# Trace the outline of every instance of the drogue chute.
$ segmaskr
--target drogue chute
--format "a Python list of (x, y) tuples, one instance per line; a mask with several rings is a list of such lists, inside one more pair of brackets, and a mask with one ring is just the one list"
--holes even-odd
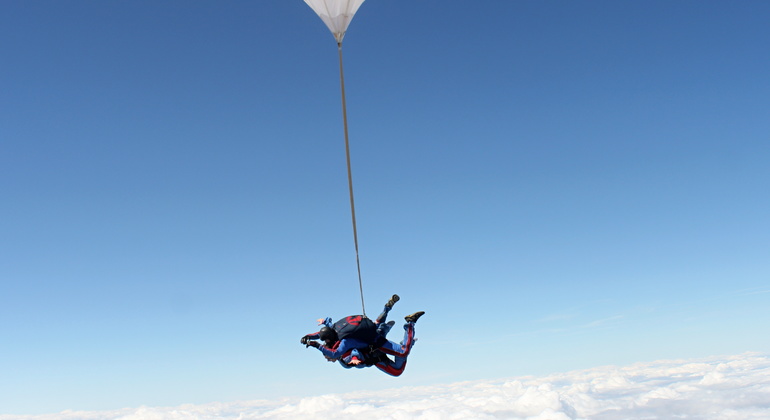
[(319, 16), (333, 34), (338, 44), (341, 44), (348, 27), (354, 15), (364, 0), (304, 0)]

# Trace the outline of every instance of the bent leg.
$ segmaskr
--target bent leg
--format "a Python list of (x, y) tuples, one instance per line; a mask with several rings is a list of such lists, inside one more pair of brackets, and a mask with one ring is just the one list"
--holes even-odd
[(387, 317), (387, 315), (392, 308), (394, 304), (400, 300), (400, 297), (395, 293), (384, 306), (383, 312), (379, 315), (375, 322), (378, 325), (384, 323)]
[(404, 358), (407, 357), (414, 343), (414, 323), (408, 323), (404, 326), (405, 330), (405, 336), (403, 341), (399, 344), (393, 342), (388, 340), (380, 347), (381, 351), (386, 354)]
[(407, 359), (403, 357), (396, 357), (395, 362), (391, 362), (388, 358), (387, 361), (378, 362), (375, 366), (382, 371), (387, 374), (396, 377), (400, 376), (404, 372), (406, 365)]
[(386, 321), (387, 317), (388, 314), (391, 309), (392, 308), (386, 305), (384, 308), (382, 313), (376, 318), (375, 322), (378, 326), (382, 324)]

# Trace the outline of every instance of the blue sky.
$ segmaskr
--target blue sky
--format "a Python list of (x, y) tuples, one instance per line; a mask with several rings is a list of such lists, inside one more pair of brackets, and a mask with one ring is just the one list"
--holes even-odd
[(372, 317), (393, 292), (401, 295), (393, 320), (420, 309), (428, 313), (417, 325), (418, 340), (405, 375), (395, 380), (375, 370), (344, 371), (298, 343), (319, 316), (339, 317), (360, 312), (344, 156), (336, 44), (325, 26), (303, 1), (94, 1), (64, 2), (28, 0), (0, 4), (0, 269), (0, 414), (19, 414), (245, 400), (536, 374), (619, 363), (770, 350), (770, 197), (770, 90), (766, 2), (657, 1), (639, 2), (495, 1), (487, 3), (365, 1), (345, 37), (345, 70), (358, 228), (367, 312)]

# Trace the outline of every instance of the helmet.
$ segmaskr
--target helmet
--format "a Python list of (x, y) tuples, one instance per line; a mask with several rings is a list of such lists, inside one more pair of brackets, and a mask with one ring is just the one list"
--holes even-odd
[(319, 338), (324, 341), (329, 341), (334, 342), (338, 341), (338, 336), (335, 330), (331, 328), (325, 326), (320, 329), (319, 334)]

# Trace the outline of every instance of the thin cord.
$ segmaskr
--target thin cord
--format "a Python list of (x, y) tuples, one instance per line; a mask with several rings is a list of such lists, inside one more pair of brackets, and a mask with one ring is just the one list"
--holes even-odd
[(341, 93), (342, 99), (342, 109), (344, 129), (345, 144), (349, 190), (353, 232), (356, 255), (356, 260), (360, 293), (363, 313), (364, 317), (366, 317), (363, 291), (358, 242), (355, 210), (353, 188), (349, 141), (348, 130), (346, 107), (346, 101), (343, 66), (342, 47), (342, 43), (339, 41), (338, 46), (340, 70)]

